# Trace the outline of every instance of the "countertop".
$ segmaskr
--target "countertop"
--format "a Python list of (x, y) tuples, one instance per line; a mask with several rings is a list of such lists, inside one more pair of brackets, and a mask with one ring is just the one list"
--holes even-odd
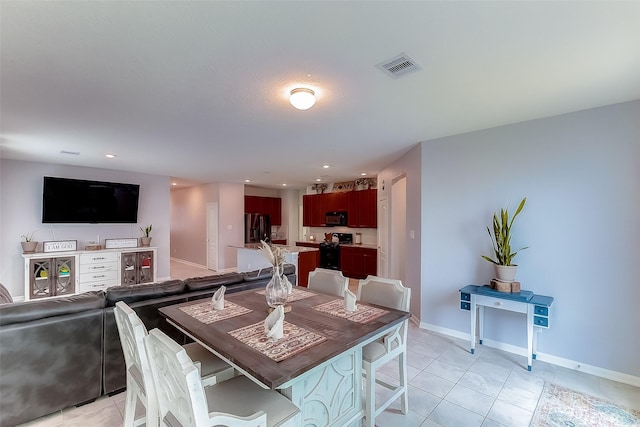
[[(377, 245), (373, 244), (349, 244), (341, 243), (340, 246), (345, 247), (351, 247), (360, 248), (373, 249), (377, 250)], [(300, 241), (297, 241), (296, 244), (302, 243), (305, 244), (312, 244), (317, 245), (319, 246), (322, 241), (308, 241), (304, 242)], [(303, 248), (303, 246), (299, 246), (297, 247)]]
[[(285, 245), (272, 245), (276, 247), (282, 248), (290, 253), (314, 252), (319, 250), (318, 248), (306, 247), (293, 246)], [(228, 246), (237, 249), (245, 249), (258, 250), (262, 244), (258, 243), (249, 243), (242, 246), (232, 245)]]

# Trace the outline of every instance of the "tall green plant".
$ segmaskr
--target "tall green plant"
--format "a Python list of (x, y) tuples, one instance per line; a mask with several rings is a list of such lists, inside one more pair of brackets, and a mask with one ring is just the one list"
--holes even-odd
[(514, 220), (521, 212), (526, 202), (526, 196), (520, 203), (514, 215), (509, 220), (509, 214), (507, 209), (501, 209), (500, 214), (494, 213), (493, 220), (493, 236), (488, 226), (487, 230), (492, 242), (495, 256), (495, 260), (487, 256), (482, 255), (482, 258), (492, 263), (504, 266), (512, 266), (512, 260), (520, 250), (526, 249), (528, 247), (523, 247), (512, 253), (510, 244), (511, 238), (511, 231)]

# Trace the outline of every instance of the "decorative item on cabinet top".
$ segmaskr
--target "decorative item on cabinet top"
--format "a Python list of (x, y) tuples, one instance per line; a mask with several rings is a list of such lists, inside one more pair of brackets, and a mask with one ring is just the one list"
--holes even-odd
[(43, 242), (43, 252), (47, 253), (50, 252), (77, 251), (77, 240), (66, 240), (64, 241), (47, 241)]

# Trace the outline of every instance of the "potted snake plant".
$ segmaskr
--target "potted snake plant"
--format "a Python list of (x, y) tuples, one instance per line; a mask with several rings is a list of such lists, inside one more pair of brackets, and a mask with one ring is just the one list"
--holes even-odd
[(526, 197), (521, 201), (512, 217), (510, 219), (508, 209), (501, 209), (499, 215), (496, 211), (493, 216), (493, 234), (488, 226), (487, 231), (491, 239), (495, 258), (483, 255), (482, 258), (494, 264), (496, 277), (499, 281), (508, 282), (514, 281), (517, 267), (512, 261), (519, 251), (526, 249), (527, 247), (521, 248), (513, 252), (511, 248), (512, 227), (516, 217), (520, 214), (526, 203)]

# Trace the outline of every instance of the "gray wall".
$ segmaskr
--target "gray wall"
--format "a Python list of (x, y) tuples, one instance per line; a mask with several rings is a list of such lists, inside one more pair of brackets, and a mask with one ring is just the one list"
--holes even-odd
[[(422, 143), (422, 264), (409, 267), (421, 271), (421, 319), (426, 326), (469, 333), (469, 313), (458, 310), (458, 289), (467, 284), (483, 284), (493, 277), (492, 266), (479, 256), (490, 253), (491, 247), (486, 230), (494, 211), (509, 205), (513, 210), (524, 195), (528, 198), (527, 205), (515, 224), (513, 247), (530, 246), (514, 259), (519, 266), (517, 278), (525, 289), (554, 297), (552, 327), (539, 337), (539, 352), (635, 376), (640, 376), (639, 354), (640, 248), (640, 101), (626, 103), (430, 141)], [(490, 340), (526, 348), (524, 316), (488, 309), (486, 333)]]
[[(2, 159), (0, 163), (0, 242), (0, 283), (4, 284), (14, 297), (24, 296), (24, 262), (20, 243), (21, 235), (33, 230), (38, 230), (34, 239), (40, 242), (54, 240), (77, 240), (79, 250), (90, 241), (95, 241), (98, 237), (103, 245), (106, 238), (136, 238), (142, 235), (139, 227), (153, 224), (152, 237), (152, 246), (158, 246), (158, 257), (157, 264), (158, 278), (168, 278), (170, 274), (169, 267), (169, 230), (170, 226), (169, 205), (169, 177), (93, 168)], [(131, 183), (140, 185), (138, 224), (42, 224), (41, 220), (43, 176), (54, 176), (68, 178)], [(42, 250), (41, 243), (38, 250)]]

